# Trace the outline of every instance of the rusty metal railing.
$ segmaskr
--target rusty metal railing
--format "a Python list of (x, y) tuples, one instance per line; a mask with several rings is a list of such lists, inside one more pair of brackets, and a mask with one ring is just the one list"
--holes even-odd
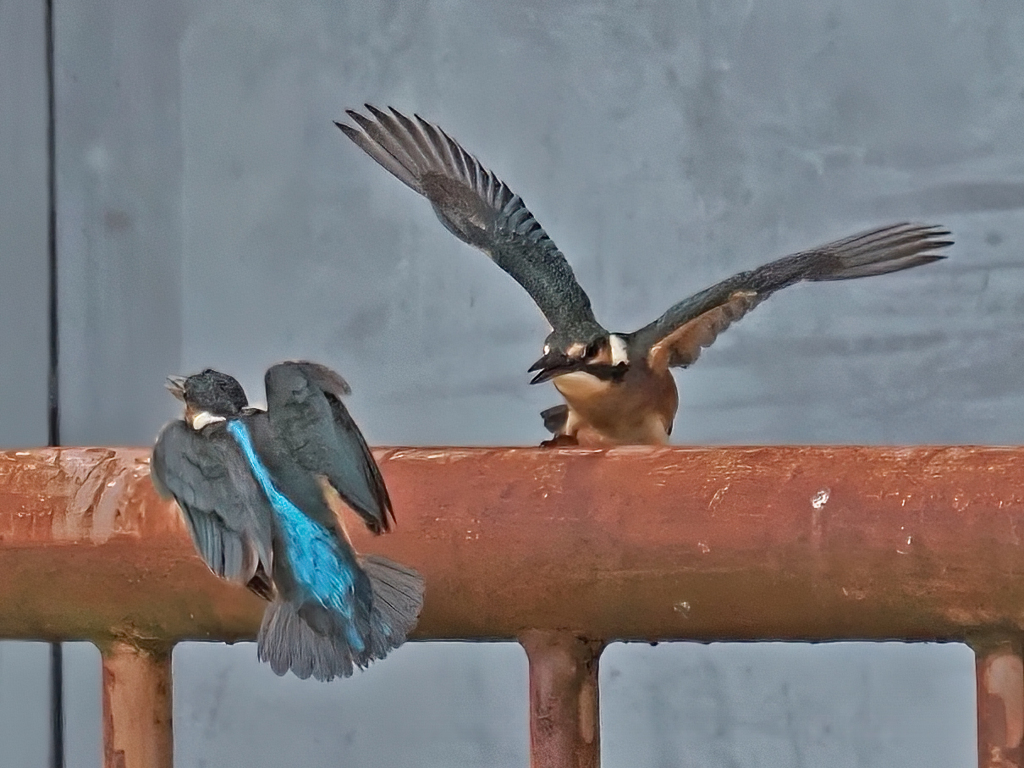
[[(519, 639), (528, 653), (530, 671), (531, 763), (535, 768), (589, 768), (599, 765), (598, 660), (603, 643), (614, 640), (956, 640), (969, 642), (977, 653), (979, 765), (1021, 767), (1024, 732), (1024, 449), (954, 447), (942, 448), (777, 447), (771, 448), (645, 448), (582, 450), (421, 448), (376, 450), (395, 503), (399, 525), (395, 534), (374, 538), (354, 524), (349, 528), (357, 549), (386, 554), (423, 572), (429, 589), (416, 637), (423, 639)], [(174, 506), (157, 498), (148, 479), (147, 450), (80, 448), (0, 452), (0, 638), (92, 640), (103, 653), (105, 757), (108, 768), (171, 768), (170, 650), (177, 641), (252, 639), (263, 607), (258, 598), (215, 579), (196, 556)]]

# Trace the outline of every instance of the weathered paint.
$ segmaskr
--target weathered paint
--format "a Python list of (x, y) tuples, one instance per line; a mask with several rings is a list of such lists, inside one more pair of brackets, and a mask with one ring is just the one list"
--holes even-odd
[(1024, 764), (1024, 663), (1021, 656), (1019, 639), (1014, 640), (973, 642), (977, 658), (977, 696), (979, 763), (980, 768), (1021, 768)]
[[(557, 629), (601, 639), (960, 639), (988, 628), (1024, 632), (1024, 449), (807, 447), (719, 448), (616, 448), (612, 449), (389, 449), (376, 451), (395, 503), (398, 531), (374, 538), (354, 518), (348, 527), (357, 550), (380, 552), (419, 569), (427, 579), (426, 603), (416, 638), (512, 639), (528, 629)], [(22, 638), (88, 638), (103, 644), (117, 639), (141, 646), (187, 639), (246, 639), (254, 636), (262, 609), (259, 599), (212, 576), (195, 554), (175, 505), (158, 499), (148, 479), (147, 450), (82, 448), (0, 452), (0, 636)]]
[(519, 638), (529, 658), (531, 768), (598, 768), (600, 763), (598, 661), (604, 643), (580, 638), (569, 632), (553, 630), (532, 630), (524, 633)]
[(122, 643), (114, 643), (103, 653), (103, 700), (104, 768), (173, 768), (172, 698), (171, 663), (170, 652), (150, 652)]

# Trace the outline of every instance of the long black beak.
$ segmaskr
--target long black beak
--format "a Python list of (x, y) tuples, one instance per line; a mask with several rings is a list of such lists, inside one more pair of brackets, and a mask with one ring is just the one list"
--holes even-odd
[(535, 362), (528, 370), (530, 372), (539, 371), (529, 383), (535, 384), (547, 381), (554, 377), (582, 369), (587, 365), (580, 360), (569, 357), (561, 351), (553, 349)]
[(186, 379), (186, 377), (178, 376), (168, 376), (165, 386), (171, 393), (176, 398), (184, 402), (184, 390)]

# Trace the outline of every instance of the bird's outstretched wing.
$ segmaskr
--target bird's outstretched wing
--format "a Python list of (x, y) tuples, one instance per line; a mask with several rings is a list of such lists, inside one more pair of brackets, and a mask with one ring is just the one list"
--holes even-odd
[(735, 275), (673, 306), (659, 318), (630, 336), (629, 345), (647, 356), (648, 363), (654, 370), (663, 370), (669, 366), (685, 367), (696, 361), (702, 349), (711, 345), (719, 334), (777, 290), (801, 281), (825, 281), (850, 279), (896, 272), (946, 258), (936, 252), (952, 244), (950, 233), (942, 227), (902, 223), (864, 232), (771, 262), (757, 269)]
[(374, 533), (389, 531), (395, 516), (385, 484), (364, 437), (341, 401), (341, 397), (350, 393), (350, 389), (342, 377), (325, 366), (308, 362), (284, 362), (271, 367), (265, 377), (269, 421), (276, 434), (298, 464), (308, 471), (324, 477), (350, 507), (359, 514)]
[(269, 581), (266, 575), (272, 572), (272, 556), (271, 509), (230, 436), (223, 429), (209, 427), (199, 434), (181, 420), (169, 423), (161, 432), (155, 445), (151, 462), (151, 476), (158, 491), (164, 496), (173, 496), (181, 509), (192, 539), (201, 557), (217, 576), (242, 584), (253, 582), (251, 589), (269, 598)]
[(342, 123), (335, 123), (351, 140), (396, 177), (429, 200), (442, 224), (461, 240), (483, 251), (527, 291), (555, 331), (596, 322), (588, 297), (578, 283), (568, 262), (519, 197), (441, 129), (417, 116), (412, 119), (392, 108), (387, 112), (366, 104), (370, 117), (353, 110), (346, 111), (356, 127)]

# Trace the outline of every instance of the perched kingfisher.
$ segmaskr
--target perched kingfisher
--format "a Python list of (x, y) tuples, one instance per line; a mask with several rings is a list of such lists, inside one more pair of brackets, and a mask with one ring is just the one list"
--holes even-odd
[(176, 499), (198, 553), (217, 576), (246, 586), (272, 603), (265, 610), (258, 637), (258, 655), (280, 676), (290, 669), (296, 676), (327, 681), (363, 668), (401, 644), (414, 626), (422, 605), (424, 584), (417, 572), (382, 557), (355, 553), (329, 501), (333, 490), (377, 534), (389, 531), (395, 518), (388, 492), (366, 442), (341, 400), (351, 389), (335, 371), (311, 362), (286, 362), (270, 367), (265, 376), (267, 410), (250, 407), (244, 390), (232, 376), (210, 369), (188, 377), (169, 377), (168, 389), (185, 404), (185, 418), (166, 424), (157, 439), (151, 461), (153, 482), (162, 495)]
[(528, 292), (552, 327), (541, 356), (528, 370), (537, 372), (531, 384), (551, 380), (567, 403), (542, 412), (545, 425), (557, 437), (546, 444), (663, 444), (668, 442), (679, 401), (670, 367), (689, 367), (717, 336), (774, 292), (798, 282), (840, 280), (886, 274), (934, 262), (945, 257), (935, 252), (953, 244), (943, 227), (901, 223), (867, 231), (768, 263), (754, 270), (739, 273), (676, 304), (655, 321), (632, 333), (610, 333), (596, 320), (588, 297), (579, 285), (568, 262), (520, 198), (439, 127), (423, 119), (366, 105), (369, 116), (348, 109), (353, 124), (335, 123), (357, 145), (402, 182), (428, 199), (443, 225), (458, 238), (484, 252)]

